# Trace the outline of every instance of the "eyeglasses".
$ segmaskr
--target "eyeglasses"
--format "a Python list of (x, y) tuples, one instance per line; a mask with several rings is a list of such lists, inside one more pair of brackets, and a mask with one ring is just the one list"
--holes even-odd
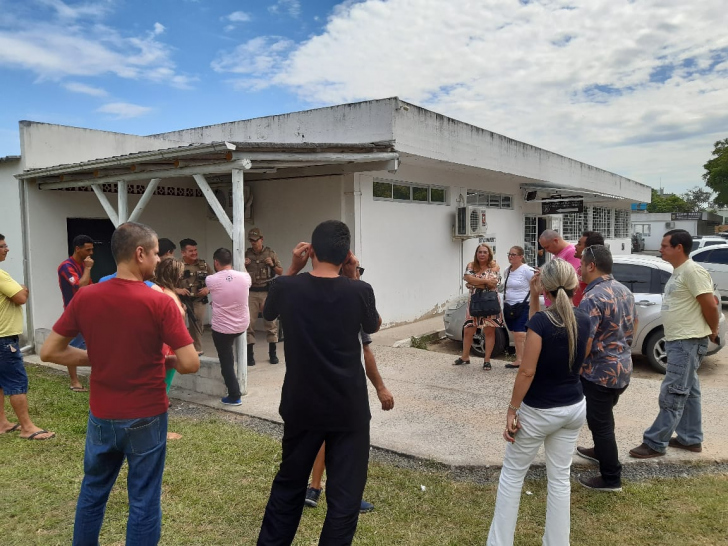
[(591, 263), (595, 264), (596, 260), (594, 252), (594, 247), (601, 248), (605, 248), (605, 245), (591, 245), (587, 247), (586, 246), (586, 250), (590, 251), (592, 256)]
[(357, 267), (356, 269), (358, 273), (360, 276), (364, 274), (365, 268), (361, 267)]
[(520, 254), (516, 253), (508, 253), (507, 255), (508, 257), (512, 257), (521, 256)]

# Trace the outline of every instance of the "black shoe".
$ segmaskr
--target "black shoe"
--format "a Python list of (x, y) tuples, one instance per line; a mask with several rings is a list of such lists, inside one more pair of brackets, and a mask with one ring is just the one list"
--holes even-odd
[(321, 489), (316, 489), (308, 486), (306, 493), (305, 501), (305, 505), (313, 508), (317, 507), (318, 502), (321, 494)]
[(664, 452), (660, 452), (653, 449), (645, 443), (643, 443), (637, 447), (630, 450), (629, 453), (631, 457), (642, 459), (653, 458), (663, 456), (666, 454)]
[(269, 343), (269, 362), (272, 364), (278, 364), (279, 360), (276, 353), (276, 343)]
[(595, 452), (595, 448), (586, 448), (581, 446), (577, 446), (576, 450), (576, 454), (585, 459), (598, 463), (600, 461), (596, 457)]
[(608, 485), (601, 476), (590, 477), (592, 478), (581, 477), (577, 480), (581, 485), (587, 488), (594, 490), (608, 492), (618, 492), (622, 491), (621, 485)]
[(698, 453), (702, 452), (702, 443), (698, 443), (689, 445), (683, 444), (678, 441), (677, 437), (674, 437), (669, 440), (668, 445), (669, 447), (681, 449), (686, 450), (692, 452)]
[(250, 366), (254, 366), (255, 364), (254, 353), (253, 349), (254, 345), (252, 344), (248, 344), (247, 348), (248, 352), (247, 357), (247, 365)]
[(507, 369), (519, 369), (520, 367), (520, 365), (516, 365), (508, 363), (507, 365), (506, 363), (504, 367)]
[(489, 361), (485, 361), (483, 365), (483, 370), (490, 371), (492, 368), (491, 364)]
[(470, 364), (470, 361), (468, 360), (464, 360), (460, 357), (454, 361), (453, 365), (463, 365)]

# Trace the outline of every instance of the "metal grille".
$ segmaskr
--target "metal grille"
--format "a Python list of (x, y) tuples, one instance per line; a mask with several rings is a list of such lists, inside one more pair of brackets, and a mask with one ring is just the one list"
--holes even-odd
[(592, 207), (592, 230), (601, 233), (605, 239), (611, 238), (611, 209), (600, 207)]
[(513, 195), (491, 193), (477, 190), (467, 190), (467, 205), (478, 205), (490, 208), (513, 209)]
[(524, 258), (526, 263), (533, 267), (537, 267), (537, 258), (536, 254), (537, 250), (537, 218), (534, 216), (526, 216), (524, 224)]
[(578, 241), (582, 233), (588, 229), (588, 218), (586, 212), (580, 213), (567, 213), (563, 215), (562, 227), (563, 239), (570, 241)]
[(625, 210), (615, 209), (614, 236), (616, 238), (630, 238), (631, 214), (629, 210)]

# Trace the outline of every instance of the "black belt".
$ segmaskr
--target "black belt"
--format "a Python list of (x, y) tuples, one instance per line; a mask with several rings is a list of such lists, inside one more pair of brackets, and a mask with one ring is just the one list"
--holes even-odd
[(19, 336), (17, 335), (13, 335), (11, 336), (0, 336), (0, 340), (9, 340), (13, 342), (18, 342), (19, 340)]
[(253, 292), (266, 292), (270, 289), (269, 288), (268, 286), (258, 287), (251, 286), (249, 290)]

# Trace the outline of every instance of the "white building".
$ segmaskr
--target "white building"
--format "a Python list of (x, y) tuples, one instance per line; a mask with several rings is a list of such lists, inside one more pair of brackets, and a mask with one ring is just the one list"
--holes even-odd
[(722, 216), (707, 212), (665, 213), (632, 212), (631, 222), (632, 226), (632, 233), (641, 233), (645, 241), (645, 250), (654, 251), (659, 250), (664, 233), (672, 229), (684, 229), (694, 236), (699, 235), (713, 235), (718, 225), (722, 224)]
[[(602, 232), (615, 253), (630, 253), (630, 203), (650, 201), (649, 186), (391, 98), (144, 136), (137, 136), (24, 121), (20, 123), (21, 158), (0, 162), (4, 208), (20, 211), (17, 217), (4, 214), (0, 232), (13, 235), (13, 268), (21, 264), (32, 295), (28, 305), (30, 342), (35, 331), (50, 328), (63, 310), (55, 268), (68, 256), (70, 238), (84, 232), (97, 239), (95, 276), (113, 269), (107, 244), (115, 222), (134, 217), (175, 242), (188, 236), (198, 241), (200, 256), (210, 261), (215, 248), (246, 243), (244, 231), (256, 225), (287, 267), (291, 250), (300, 240), (308, 240), (313, 229), (323, 219), (341, 219), (352, 229), (353, 249), (366, 269), (365, 279), (373, 285), (385, 325), (407, 322), (443, 311), (447, 301), (463, 291), (462, 274), (479, 240), (453, 238), (457, 207), (476, 204), (485, 210), (488, 239), (495, 242), (497, 261), (507, 264), (506, 252), (512, 245), (524, 245), (533, 264), (538, 234), (549, 226), (560, 231), (566, 240), (575, 241), (586, 228)], [(201, 190), (210, 188), (224, 203), (220, 209), (244, 208), (243, 190), (248, 199), (244, 224), (240, 216), (220, 223)], [(583, 204), (583, 212), (554, 214), (544, 210), (553, 195)], [(22, 232), (26, 238), (22, 247), (14, 238)], [(143, 211), (132, 213), (141, 200)]]

